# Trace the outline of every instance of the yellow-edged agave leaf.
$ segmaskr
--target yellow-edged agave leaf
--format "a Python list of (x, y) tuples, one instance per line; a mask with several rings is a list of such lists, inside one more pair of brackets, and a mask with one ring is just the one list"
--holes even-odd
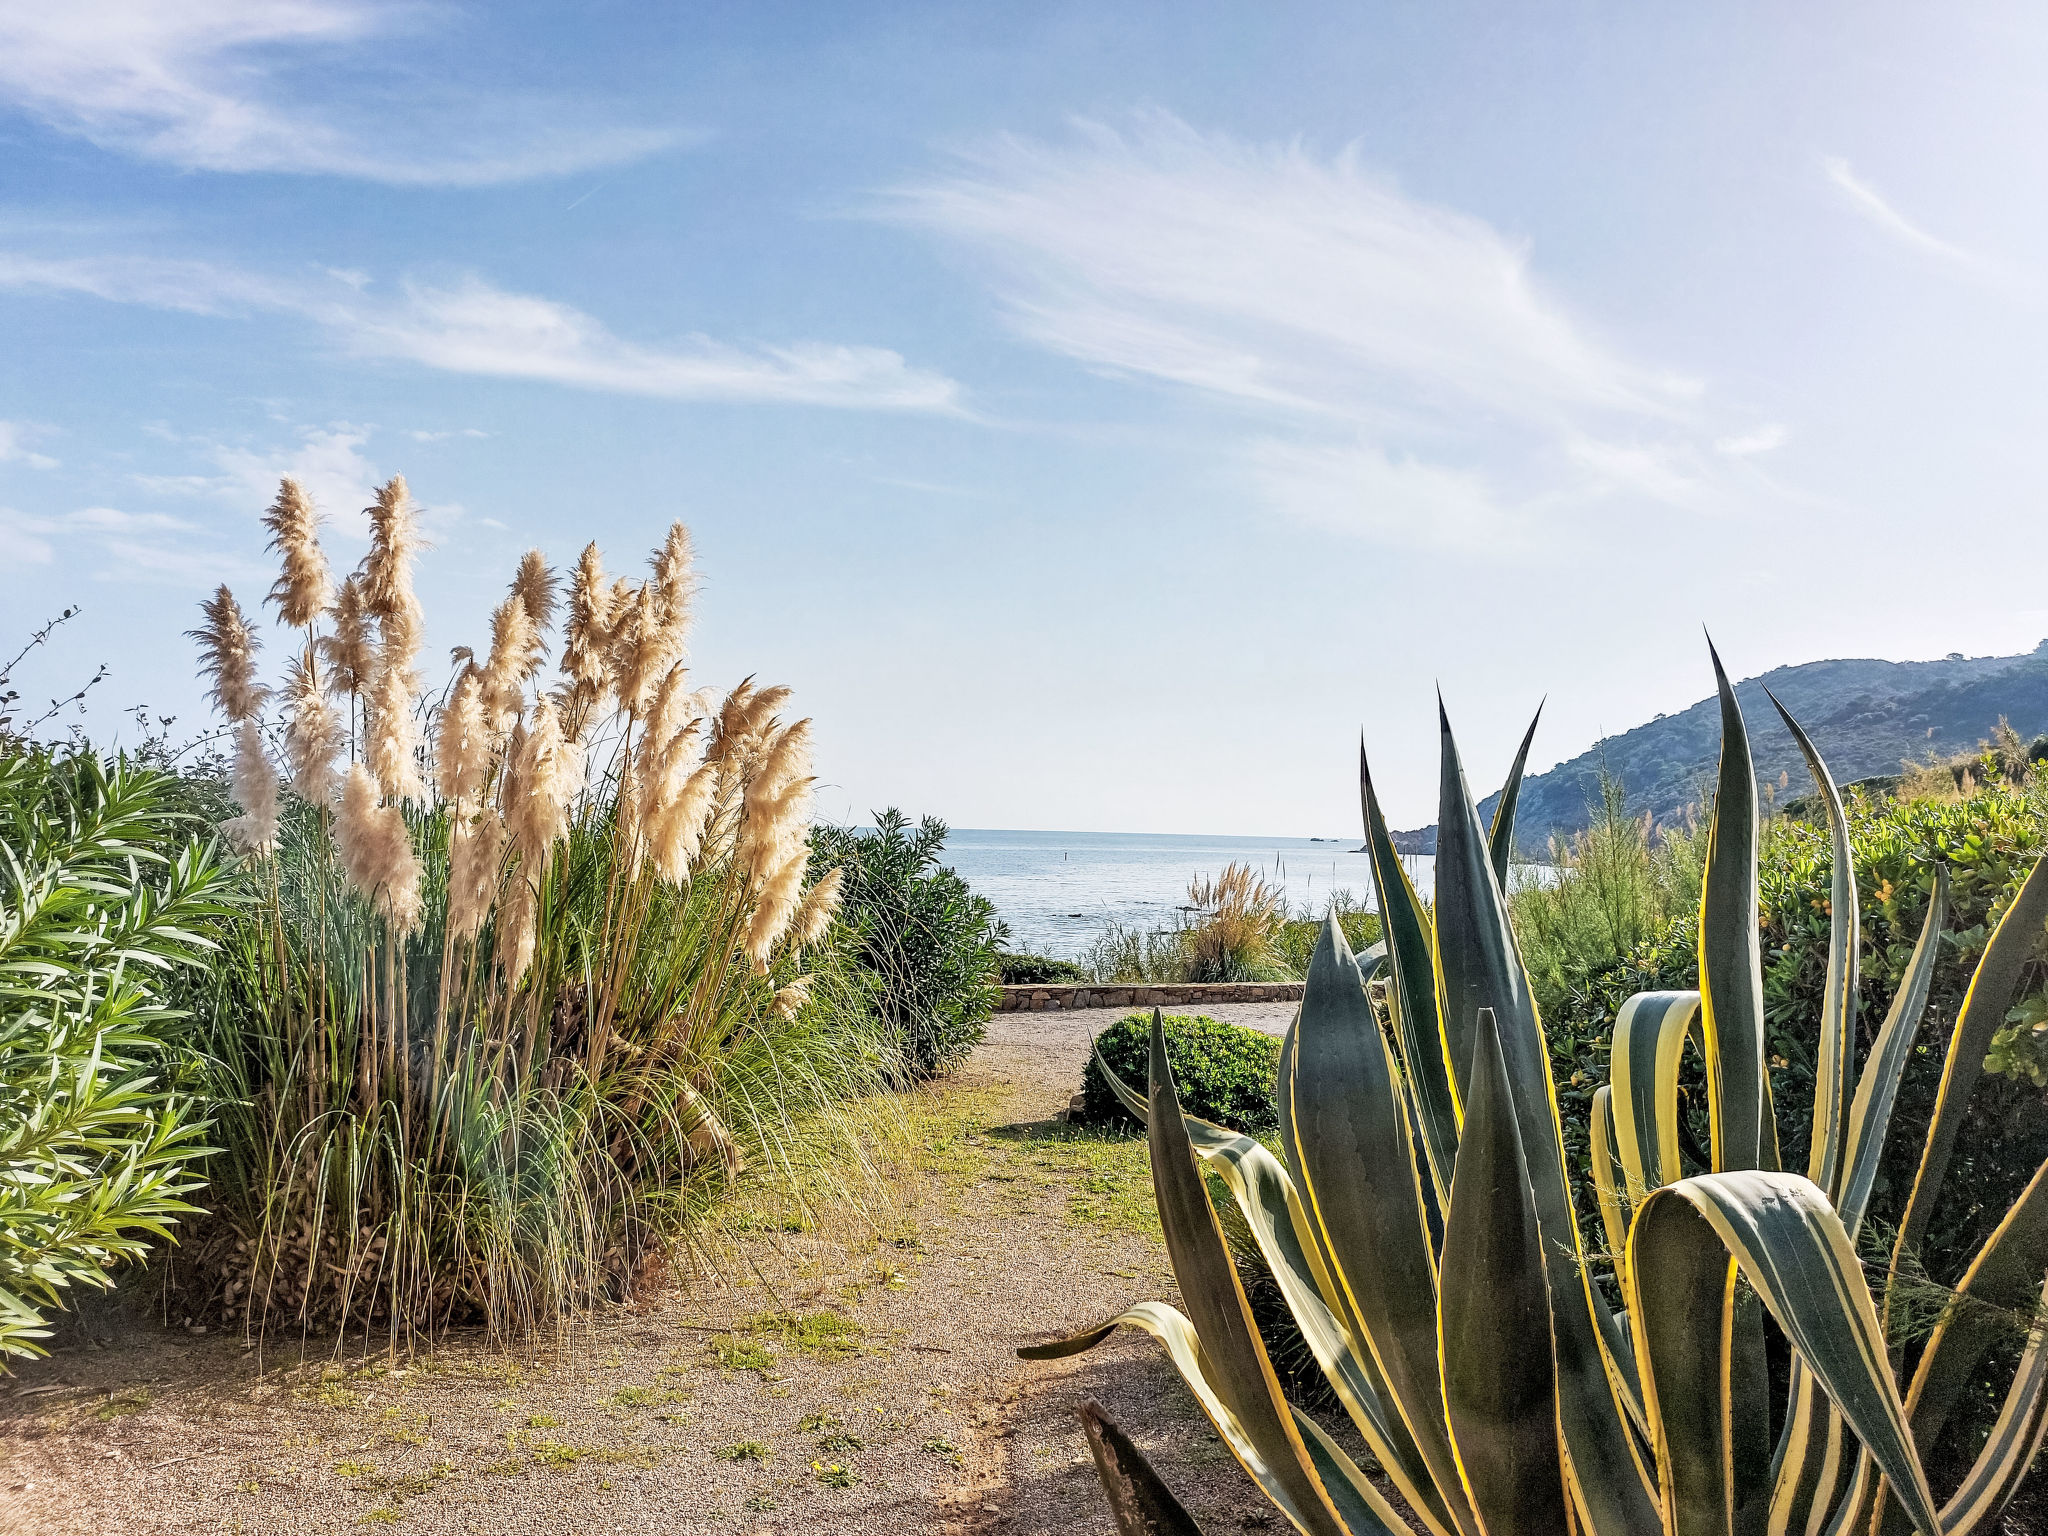
[(1523, 737), (1498, 800), (1488, 834), (1490, 855), (1498, 882), (1504, 890), (1508, 884), (1514, 849), (1515, 815), (1527, 760), (1544, 706), (1540, 704)]
[(1896, 1094), (1927, 1002), (1947, 909), (1948, 871), (1945, 865), (1936, 865), (1934, 889), (1919, 938), (1859, 1080), (1847, 1122), (1838, 1211), (1852, 1239), (1858, 1234), (1873, 1192)]
[(1296, 1407), (1293, 1416), (1315, 1469), (1349, 1529), (1360, 1536), (1409, 1536), (1409, 1527), (1360, 1468), (1313, 1419)]
[(1202, 1536), (1201, 1527), (1160, 1479), (1148, 1461), (1096, 1401), (1088, 1400), (1079, 1405), (1076, 1411), (1083, 1424), (1099, 1479), (1121, 1536)]
[(1190, 1142), (1166, 1052), (1160, 1013), (1154, 1012), (1150, 1064), (1148, 1136), (1155, 1197), (1171, 1265), (1201, 1345), (1202, 1371), (1223, 1403), (1242, 1426), (1244, 1438), (1272, 1483), (1286, 1493), (1289, 1517), (1309, 1536), (1335, 1536), (1346, 1529), (1302, 1442), (1261, 1341)]
[(1898, 1239), (1894, 1272), (1902, 1254), (1917, 1250), (1933, 1212), (1971, 1094), (1981, 1074), (1992, 1036), (2003, 1021), (2022, 971), (2048, 919), (2048, 853), (2038, 858), (1988, 943), (1974, 973), (1951, 1037), (1934, 1113)]
[(1420, 900), (1393, 845), (1373, 787), (1362, 743), (1360, 757), (1361, 800), (1391, 982), (1387, 999), (1415, 1110), (1437, 1207), (1447, 1199), (1457, 1145), (1458, 1109), (1438, 1007), (1433, 921)]
[(1698, 946), (1711, 1126), (1711, 1152), (1714, 1172), (1767, 1167), (1766, 1153), (1775, 1151), (1775, 1131), (1766, 1131), (1769, 1086), (1764, 1067), (1764, 1026), (1756, 867), (1758, 846), (1757, 789), (1744, 721), (1717, 653), (1709, 645), (1721, 704), (1722, 741), (1718, 777), (1703, 877)]
[[(1024, 1359), (1057, 1359), (1079, 1353), (1102, 1342), (1121, 1326), (1136, 1326), (1156, 1338), (1226, 1445), (1265, 1495), (1299, 1531), (1345, 1531), (1332, 1508), (1317, 1514), (1324, 1504), (1319, 1487), (1310, 1509), (1304, 1510), (1296, 1499), (1300, 1478), (1284, 1478), (1268, 1458), (1261, 1436), (1255, 1436), (1233, 1408), (1219, 1381), (1209, 1373), (1213, 1366), (1190, 1318), (1166, 1303), (1148, 1302), (1134, 1306), (1102, 1326), (1072, 1337), (1017, 1350)], [(1288, 1433), (1300, 1439), (1289, 1417)], [(1300, 1453), (1305, 1467), (1308, 1455), (1305, 1446)]]
[(1442, 1264), (1456, 1281), (1444, 1288), (1439, 1307), (1444, 1403), (1459, 1470), (1482, 1529), (1489, 1533), (1564, 1531), (1568, 1524), (1566, 1487), (1560, 1449), (1549, 1301), (1542, 1246), (1493, 1014), (1482, 1009), (1467, 1086), (1460, 1150), (1446, 1222)]
[[(1889, 1479), (1921, 1536), (1939, 1536), (1939, 1520), (1891, 1373), (1880, 1323), (1847, 1232), (1817, 1185), (1798, 1175), (1764, 1171), (1701, 1174), (1652, 1193), (1638, 1212), (1630, 1237), (1630, 1296), (1661, 1473), (1671, 1478), (1665, 1507), (1680, 1520), (1676, 1530), (1727, 1533), (1741, 1493), (1733, 1443), (1732, 1375), (1735, 1369), (1736, 1270), (1747, 1279), (1875, 1463)], [(1717, 1290), (1722, 1301), (1708, 1306), (1706, 1297)]]
[(1803, 754), (1827, 814), (1832, 854), (1830, 906), (1830, 940), (1819, 1029), (1820, 1059), (1815, 1070), (1815, 1101), (1812, 1144), (1807, 1175), (1834, 1199), (1839, 1195), (1845, 1131), (1851, 1088), (1858, 988), (1860, 932), (1857, 890), (1847, 823), (1837, 786), (1810, 737), (1768, 688), (1764, 690)]
[(1591, 1103), (1590, 1152), (1596, 1195), (1609, 1250), (1618, 1266), (1624, 1264), (1629, 1211), (1624, 1195), (1626, 1186), (1622, 1166), (1616, 1152), (1611, 1103), (1613, 1092), (1611, 1085), (1603, 1085), (1596, 1089)]
[[(1356, 1325), (1388, 1388), (1388, 1407), (1402, 1418), (1434, 1485), (1450, 1500), (1459, 1483), (1444, 1421), (1436, 1332), (1436, 1277), (1414, 1147), (1387, 1048), (1341, 928), (1327, 924), (1312, 958), (1292, 1039), (1292, 1090), (1286, 1116), (1290, 1155), (1299, 1158), (1300, 1190)], [(1450, 1502), (1453, 1520), (1462, 1524), (1463, 1511)]]
[(1997, 1421), (1969, 1473), (1940, 1514), (1945, 1536), (1961, 1536), (1995, 1522), (2019, 1486), (2048, 1433), (2048, 1332), (2037, 1318), (2048, 1313), (2048, 1281), (2044, 1281), (2037, 1317), (2013, 1383)]
[[(1969, 1265), (1947, 1310), (1929, 1338), (1914, 1373), (1905, 1404), (1916, 1444), (1935, 1446), (1961, 1394), (1970, 1386), (1988, 1350), (2015, 1326), (2015, 1317), (2027, 1320), (2031, 1348), (2040, 1323), (2036, 1307), (2048, 1268), (2048, 1164), (2044, 1164)], [(2033, 1410), (2024, 1402), (2008, 1406), (2013, 1424), (2029, 1423)], [(2008, 1395), (2038, 1388), (2023, 1368)]]
[(1807, 1536), (1823, 1522), (1846, 1474), (1846, 1441), (1841, 1420), (1811, 1374), (1795, 1359), (1791, 1366), (1790, 1402), (1786, 1427), (1772, 1471), (1772, 1495), (1768, 1515), (1767, 1536)]
[(1629, 1428), (1632, 1362), (1619, 1329), (1592, 1283), (1576, 1225), (1547, 1046), (1446, 717), (1440, 707), (1442, 758), (1436, 868), (1436, 925), (1440, 1003), (1455, 1081), (1462, 1082), (1470, 1062), (1459, 1046), (1476, 1032), (1479, 1009), (1492, 1010), (1544, 1251), (1558, 1379), (1559, 1423), (1570, 1450), (1571, 1492), (1575, 1511), (1594, 1536), (1620, 1536), (1658, 1529), (1649, 1474)]
[(1624, 1173), (1630, 1206), (1640, 1204), (1649, 1191), (1682, 1177), (1680, 1160), (1678, 1082), (1686, 1039), (1698, 1036), (1699, 992), (1665, 991), (1633, 994), (1617, 1014), (1610, 1055), (1616, 1147)]

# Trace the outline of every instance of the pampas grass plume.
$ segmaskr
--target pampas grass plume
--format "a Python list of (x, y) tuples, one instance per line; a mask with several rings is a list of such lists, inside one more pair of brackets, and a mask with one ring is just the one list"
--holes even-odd
[(285, 737), (285, 753), (293, 775), (293, 788), (302, 799), (322, 807), (330, 801), (337, 783), (335, 760), (344, 742), (344, 726), (322, 690), (316, 664), (297, 656), (291, 661), (285, 695), (292, 713)]
[(491, 624), (492, 642), (484, 669), (483, 690), (492, 725), (501, 733), (509, 728), (524, 706), (524, 684), (540, 666), (540, 642), (528, 608), (515, 592), (502, 601), (493, 612)]
[(311, 627), (329, 603), (334, 592), (328, 563), (318, 540), (319, 516), (310, 497), (297, 480), (287, 477), (281, 481), (277, 497), (263, 519), (273, 536), (266, 548), (279, 552), (282, 570), (269, 595), (286, 624), (299, 628)]
[(224, 822), (221, 829), (232, 845), (243, 854), (268, 855), (276, 849), (279, 819), (279, 780), (265, 753), (259, 729), (253, 717), (239, 720), (230, 784), (232, 796), (245, 814)]
[(791, 923), (792, 943), (799, 948), (812, 948), (825, 937), (840, 907), (843, 897), (843, 868), (834, 868), (815, 881), (805, 893)]
[(330, 610), (334, 633), (316, 640), (318, 659), (326, 665), (328, 686), (336, 693), (358, 694), (365, 688), (375, 667), (370, 615), (361, 575), (352, 575), (341, 584)]
[(450, 823), (447, 930), (451, 939), (471, 939), (481, 930), (496, 896), (502, 872), (505, 841), (504, 823), (494, 810), (487, 808), (472, 818), (458, 814)]
[(551, 625), (557, 606), (557, 578), (538, 549), (529, 549), (523, 556), (511, 586), (512, 594), (519, 599), (536, 631), (544, 631)]
[(363, 563), (364, 598), (369, 611), (380, 618), (402, 609), (416, 608), (411, 575), (412, 563), (421, 545), (416, 512), (403, 476), (395, 475), (376, 491), (374, 504), (365, 510), (371, 524), (371, 547)]
[(335, 823), (335, 844), (345, 873), (352, 884), (370, 898), (396, 934), (408, 934), (419, 924), (422, 906), (420, 865), (412, 847), (409, 831), (398, 805), (380, 803), (377, 785), (361, 763), (350, 765)]
[(473, 664), (465, 667), (438, 722), (435, 743), (437, 786), (442, 797), (460, 809), (475, 803), (481, 795), (491, 762), (491, 734), (484, 701), (485, 683), (483, 672)]
[(255, 655), (261, 644), (228, 587), (223, 584), (202, 607), (206, 622), (187, 635), (198, 643), (201, 654), (201, 673), (211, 681), (209, 694), (230, 721), (238, 723), (255, 718), (269, 692), (256, 681)]

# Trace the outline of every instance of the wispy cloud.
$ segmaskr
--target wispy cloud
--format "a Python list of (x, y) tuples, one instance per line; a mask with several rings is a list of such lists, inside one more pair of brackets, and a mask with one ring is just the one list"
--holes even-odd
[[(348, 88), (322, 90), (365, 44), (424, 29), (437, 15), (428, 7), (350, 0), (211, 0), (195, 6), (148, 0), (96, 0), (89, 4), (20, 4), (0, 8), (0, 101), (46, 125), (115, 151), (192, 170), (329, 174), (398, 184), (476, 185), (575, 172), (635, 159), (690, 138), (676, 130), (597, 124), (590, 104), (544, 101), (513, 89), (463, 91), (442, 79), (431, 92), (392, 74), (387, 47), (375, 72), (341, 75)], [(314, 104), (331, 96), (343, 105), (328, 110)]]
[(474, 275), (439, 284), (407, 281), (389, 298), (353, 273), (348, 281), (293, 282), (203, 262), (130, 256), (59, 258), (0, 252), (0, 289), (55, 291), (202, 315), (286, 313), (314, 323), (343, 348), (359, 356), (401, 360), (452, 373), (530, 380), (587, 389), (678, 400), (797, 403), (855, 409), (957, 412), (959, 387), (943, 375), (912, 367), (900, 354), (885, 348), (818, 342), (744, 348), (699, 335), (666, 346), (627, 341), (581, 310), (545, 298), (505, 291)]
[(58, 466), (59, 460), (33, 450), (28, 445), (30, 439), (41, 434), (42, 430), (30, 424), (0, 420), (0, 463), (21, 462), (38, 469), (51, 469)]
[(1771, 452), (1782, 446), (1789, 438), (1788, 428), (1778, 423), (1769, 423), (1751, 430), (1715, 439), (1714, 446), (1717, 452), (1734, 457), (1749, 457)]
[[(1325, 157), (1300, 144), (1254, 145), (1151, 112), (1121, 130), (1084, 122), (1062, 143), (1008, 137), (960, 154), (951, 170), (891, 190), (874, 216), (930, 230), (984, 257), (1010, 324), (1026, 338), (1106, 375), (1163, 382), (1254, 419), (1240, 445), (1247, 470), (1273, 504), (1321, 525), (1462, 543), (1498, 537), (1591, 476), (1578, 444), (1696, 435), (1703, 388), (1698, 381), (1638, 362), (1598, 335), (1533, 275), (1528, 247), (1469, 214), (1419, 201), (1374, 172), (1355, 149)], [(1674, 464), (1616, 449), (1598, 468), (1602, 488), (1635, 464), (1640, 494), (1663, 500), (1673, 489)]]
[(1870, 223), (1891, 237), (1909, 246), (1934, 255), (1981, 275), (1988, 275), (1988, 265), (1976, 254), (1931, 234), (1900, 212), (1869, 183), (1857, 175), (1846, 158), (1828, 156), (1820, 160), (1823, 170), (1829, 181), (1842, 193), (1848, 206)]
[(0, 507), (0, 559), (24, 566), (52, 564), (60, 548), (80, 553), (92, 566), (94, 579), (186, 586), (222, 581), (268, 580), (268, 572), (247, 557), (215, 545), (198, 526), (186, 520), (158, 513), (134, 513), (107, 506), (89, 506), (64, 514), (38, 516)]

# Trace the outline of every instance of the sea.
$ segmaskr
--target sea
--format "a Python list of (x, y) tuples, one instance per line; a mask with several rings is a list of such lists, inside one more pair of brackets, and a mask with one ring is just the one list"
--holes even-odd
[[(1144, 930), (1175, 927), (1184, 917), (1190, 880), (1217, 875), (1232, 862), (1249, 864), (1265, 881), (1283, 889), (1289, 910), (1319, 915), (1336, 893), (1361, 906), (1375, 906), (1368, 856), (1357, 851), (1359, 840), (1005, 830), (953, 828), (941, 859), (991, 902), (1009, 929), (1011, 950), (1075, 959), (1112, 922)], [(1432, 859), (1412, 856), (1403, 862), (1425, 898), (1433, 888)]]

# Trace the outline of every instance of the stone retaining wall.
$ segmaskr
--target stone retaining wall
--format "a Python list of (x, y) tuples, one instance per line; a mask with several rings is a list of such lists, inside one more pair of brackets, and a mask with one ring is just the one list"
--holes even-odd
[(1175, 1008), (1189, 1005), (1289, 1001), (1299, 1001), (1304, 993), (1302, 983), (1130, 984), (1004, 985), (998, 1011), (1052, 1011), (1091, 1008)]

